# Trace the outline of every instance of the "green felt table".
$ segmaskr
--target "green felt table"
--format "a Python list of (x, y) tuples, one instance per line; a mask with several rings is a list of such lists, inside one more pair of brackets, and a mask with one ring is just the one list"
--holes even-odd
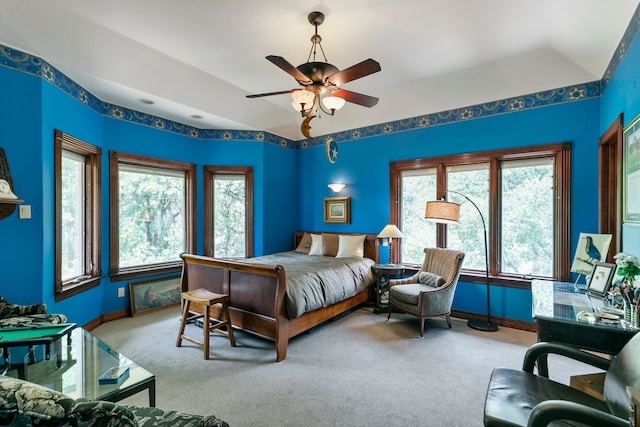
[(73, 323), (71, 324), (45, 325), (41, 326), (12, 328), (0, 329), (0, 346), (6, 347), (17, 346), (24, 346), (50, 343), (60, 338), (71, 331), (77, 325)]

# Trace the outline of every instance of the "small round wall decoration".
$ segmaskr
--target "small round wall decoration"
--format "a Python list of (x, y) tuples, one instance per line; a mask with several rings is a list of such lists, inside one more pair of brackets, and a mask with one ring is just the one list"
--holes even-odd
[(337, 144), (332, 138), (328, 138), (325, 143), (326, 153), (327, 160), (331, 163), (335, 163), (337, 161), (338, 155), (338, 149)]

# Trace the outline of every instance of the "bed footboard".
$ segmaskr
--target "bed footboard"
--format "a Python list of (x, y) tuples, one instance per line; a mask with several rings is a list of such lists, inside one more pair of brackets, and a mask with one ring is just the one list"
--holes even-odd
[[(286, 281), (284, 267), (278, 266), (259, 265), (182, 253), (183, 265), (180, 290), (184, 291), (200, 288), (208, 289), (213, 292), (229, 294), (230, 300), (229, 314), (233, 326), (275, 341), (277, 355), (275, 360), (280, 361), (286, 357), (288, 338), (288, 321), (285, 302)], [(222, 315), (216, 307), (212, 307), (212, 316)], [(202, 307), (195, 306), (194, 310), (202, 310)]]

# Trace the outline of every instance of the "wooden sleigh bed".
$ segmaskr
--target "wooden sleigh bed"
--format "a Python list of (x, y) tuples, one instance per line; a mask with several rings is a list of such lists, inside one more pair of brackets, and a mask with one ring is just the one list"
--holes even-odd
[[(230, 317), (234, 328), (243, 330), (274, 341), (276, 349), (276, 361), (285, 360), (289, 339), (357, 306), (368, 300), (373, 277), (370, 266), (378, 261), (378, 241), (376, 235), (366, 233), (364, 240), (364, 256), (367, 272), (361, 265), (357, 289), (352, 296), (347, 291), (344, 298), (339, 298), (323, 307), (289, 316), (288, 309), (292, 310), (291, 302), (287, 299), (287, 270), (281, 265), (258, 264), (271, 256), (237, 260), (222, 259), (186, 254), (181, 255), (183, 262), (181, 285), (182, 292), (201, 287), (217, 293), (226, 293), (230, 295)], [(347, 236), (363, 235), (361, 233), (315, 233), (336, 240), (338, 235)], [(298, 248), (305, 232), (299, 231), (295, 234), (295, 248)], [(212, 307), (211, 316), (220, 318), (220, 312), (218, 307)], [(327, 256), (314, 257), (304, 254), (308, 258), (324, 259), (328, 263), (334, 262)]]

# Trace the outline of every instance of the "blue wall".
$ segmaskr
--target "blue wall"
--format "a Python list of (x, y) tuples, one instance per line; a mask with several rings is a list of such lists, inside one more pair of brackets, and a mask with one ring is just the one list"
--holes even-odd
[[(640, 75), (638, 71), (640, 67), (640, 36), (636, 36), (634, 41), (628, 45), (623, 59), (610, 80), (601, 98), (600, 129), (602, 133), (614, 121), (619, 114), (623, 112), (623, 125), (627, 127), (640, 113)], [(622, 250), (635, 255), (640, 255), (640, 225), (627, 223), (622, 226)]]
[[(303, 171), (300, 176), (301, 194), (301, 228), (311, 230), (344, 231), (378, 233), (389, 221), (389, 163), (393, 161), (496, 149), (566, 142), (572, 142), (571, 243), (574, 250), (580, 232), (597, 233), (597, 176), (597, 148), (599, 132), (599, 100), (595, 98), (587, 100), (448, 124), (419, 130), (369, 138), (339, 144), (339, 159), (334, 165), (326, 161), (323, 146), (300, 151), (300, 164)], [(531, 321), (531, 292), (493, 286), (492, 291), (492, 315), (527, 321)], [(327, 182), (345, 182), (348, 186), (339, 194), (352, 197), (352, 223), (348, 225), (327, 225), (323, 223), (322, 198), (330, 195)], [(486, 312), (486, 289), (483, 285), (461, 282), (456, 293), (454, 309), (481, 313)]]
[[(580, 232), (597, 232), (597, 139), (621, 111), (625, 114), (625, 125), (640, 113), (640, 42), (628, 43), (628, 49), (601, 96), (405, 131), (382, 134), (339, 142), (339, 159), (334, 165), (326, 161), (324, 145), (298, 150), (264, 141), (214, 138), (193, 138), (187, 135), (158, 129), (151, 125), (113, 118), (80, 101), (39, 75), (0, 66), (0, 146), (6, 150), (17, 195), (32, 207), (32, 220), (19, 220), (17, 213), (0, 222), (0, 234), (2, 241), (0, 295), (20, 303), (47, 302), (50, 311), (66, 313), (70, 321), (84, 324), (104, 314), (128, 308), (129, 298), (117, 298), (117, 287), (128, 287), (124, 282), (112, 283), (107, 275), (99, 286), (58, 303), (53, 298), (54, 220), (53, 175), (53, 129), (59, 129), (103, 149), (102, 175), (103, 197), (102, 229), (103, 273), (107, 273), (109, 264), (108, 171), (108, 150), (195, 163), (198, 168), (198, 196), (202, 188), (202, 165), (241, 165), (254, 167), (254, 204), (255, 256), (291, 249), (294, 230), (334, 231), (377, 233), (389, 222), (389, 162), (408, 159), (513, 147), (565, 142), (572, 143), (571, 244), (573, 253)], [(530, 291), (492, 286), (492, 315), (531, 322)], [(339, 194), (351, 197), (351, 224), (323, 224), (323, 198), (335, 196), (326, 186), (331, 182), (343, 182), (348, 186)], [(461, 283), (454, 302), (454, 309), (481, 313), (485, 311), (485, 287), (477, 284)], [(623, 249), (639, 255), (640, 229), (626, 224), (623, 231)], [(202, 197), (197, 197), (197, 252), (202, 254)]]

